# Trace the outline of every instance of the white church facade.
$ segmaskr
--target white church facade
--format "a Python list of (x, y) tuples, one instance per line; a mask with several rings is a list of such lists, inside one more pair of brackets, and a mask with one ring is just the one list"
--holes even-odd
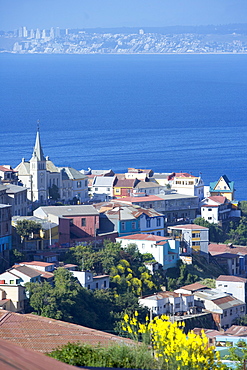
[(54, 165), (52, 161), (50, 161), (49, 157), (45, 157), (42, 149), (39, 130), (37, 130), (35, 145), (32, 156), (29, 162), (22, 158), (22, 162), (14, 169), (17, 171), (19, 181), (28, 189), (27, 196), (30, 201), (42, 205), (50, 204), (51, 200), (55, 198), (60, 201), (67, 203), (73, 201), (79, 204), (86, 202), (88, 199), (88, 184), (87, 177), (79, 171), (70, 167), (58, 167)]

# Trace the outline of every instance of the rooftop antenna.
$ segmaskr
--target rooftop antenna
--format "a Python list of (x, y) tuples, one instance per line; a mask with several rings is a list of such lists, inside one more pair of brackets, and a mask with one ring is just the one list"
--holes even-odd
[(40, 127), (40, 120), (38, 118), (37, 123), (37, 131), (39, 131)]

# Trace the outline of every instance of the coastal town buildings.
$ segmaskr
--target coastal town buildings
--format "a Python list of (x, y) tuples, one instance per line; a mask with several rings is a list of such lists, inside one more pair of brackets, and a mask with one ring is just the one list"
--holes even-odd
[(201, 213), (201, 217), (203, 218), (210, 223), (219, 224), (223, 225), (221, 224), (223, 223), (230, 218), (232, 205), (230, 201), (224, 196), (218, 195), (213, 196), (207, 197), (202, 200), (200, 204)]
[(231, 295), (244, 302), (246, 302), (247, 294), (247, 279), (242, 277), (227, 275), (220, 275), (216, 280), (216, 288)]
[(246, 309), (246, 305), (245, 301), (240, 300), (236, 298), (230, 294), (218, 289), (211, 289), (199, 283), (194, 283), (180, 288), (175, 290), (176, 293), (185, 294), (194, 294), (194, 301), (197, 312), (205, 311), (207, 312), (211, 312), (216, 325), (218, 329), (223, 329), (225, 330), (231, 326), (236, 319), (245, 315)]
[(97, 231), (99, 228), (99, 212), (91, 205), (73, 205), (69, 206), (42, 206), (36, 209), (33, 213), (36, 217), (53, 222), (58, 225), (59, 240), (59, 244), (63, 246), (68, 246), (74, 242), (85, 241), (89, 242), (94, 241), (97, 235)]
[(50, 161), (49, 157), (45, 157), (42, 149), (39, 130), (37, 130), (35, 145), (31, 159), (27, 161), (23, 158), (21, 163), (14, 169), (18, 175), (19, 181), (28, 189), (27, 194), (28, 199), (33, 203), (44, 205), (49, 204), (58, 200), (65, 202), (73, 202), (77, 204), (80, 204), (88, 200), (88, 188), (87, 177), (81, 173), (81, 172), (70, 167), (57, 167)]
[(120, 236), (129, 235), (137, 233), (148, 233), (161, 236), (165, 236), (165, 218), (163, 214), (156, 211), (151, 208), (147, 209), (142, 207), (126, 203), (116, 200), (112, 200), (112, 201), (94, 204), (94, 207), (99, 211), (100, 217), (100, 225), (99, 234), (104, 234), (112, 232), (116, 232)]
[(182, 173), (172, 173), (172, 174), (168, 176), (168, 184), (170, 185), (171, 189), (176, 191), (177, 193), (195, 196), (197, 196), (201, 201), (204, 197), (204, 182), (201, 177), (202, 176), (193, 176), (192, 174), (186, 173), (180, 172)]
[(168, 232), (170, 236), (181, 241), (183, 253), (191, 255), (193, 253), (200, 253), (206, 257), (208, 256), (209, 234), (209, 229), (195, 224), (184, 224), (186, 225), (168, 226)]
[(214, 182), (210, 182), (209, 189), (210, 195), (213, 196), (222, 196), (226, 197), (229, 201), (233, 201), (235, 198), (235, 194), (234, 181), (230, 181), (226, 175), (222, 175), (218, 180)]
[(135, 244), (137, 247), (140, 253), (145, 254), (143, 253), (148, 253), (152, 254), (156, 262), (160, 264), (164, 270), (174, 267), (176, 267), (178, 260), (179, 262), (179, 257), (180, 241), (167, 237), (163, 237), (155, 235), (149, 234), (136, 234), (132, 235), (129, 235), (116, 238), (116, 242), (121, 242), (122, 247), (126, 247), (131, 244)]
[(152, 316), (159, 315), (183, 315), (188, 313), (192, 313), (194, 308), (194, 298), (193, 294), (184, 294), (166, 291), (162, 291), (154, 294), (142, 297), (138, 301), (140, 306), (148, 308)]
[(233, 275), (239, 275), (243, 277), (247, 277), (247, 250), (246, 246), (235, 245), (231, 244), (215, 243), (209, 243), (209, 252), (212, 257), (217, 261), (221, 263), (223, 268), (225, 269), (226, 274)]

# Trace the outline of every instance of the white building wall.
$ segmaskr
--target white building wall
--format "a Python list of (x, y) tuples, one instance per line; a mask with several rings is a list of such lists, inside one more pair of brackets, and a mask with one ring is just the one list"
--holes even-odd
[(216, 289), (218, 289), (229, 294), (242, 301), (245, 302), (245, 285), (247, 285), (243, 282), (219, 281), (217, 279), (216, 284)]
[(158, 247), (154, 241), (141, 240), (125, 239), (120, 239), (116, 238), (116, 242), (121, 242), (122, 246), (122, 247), (126, 248), (129, 244), (136, 244), (140, 253), (144, 254), (145, 253), (151, 253), (156, 261), (162, 265), (164, 265), (164, 250), (165, 246), (161, 245), (159, 246)]
[(201, 209), (201, 217), (203, 218), (210, 223), (217, 223), (219, 222), (218, 215), (218, 207), (206, 207), (202, 206)]

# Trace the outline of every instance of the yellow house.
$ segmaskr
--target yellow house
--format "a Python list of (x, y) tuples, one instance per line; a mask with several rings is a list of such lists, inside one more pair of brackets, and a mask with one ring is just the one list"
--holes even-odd
[(229, 180), (226, 175), (222, 175), (219, 180), (215, 182), (211, 182), (210, 185), (210, 196), (221, 195), (219, 196), (224, 196), (230, 201), (234, 200), (234, 193), (235, 191), (234, 186), (234, 182)]

